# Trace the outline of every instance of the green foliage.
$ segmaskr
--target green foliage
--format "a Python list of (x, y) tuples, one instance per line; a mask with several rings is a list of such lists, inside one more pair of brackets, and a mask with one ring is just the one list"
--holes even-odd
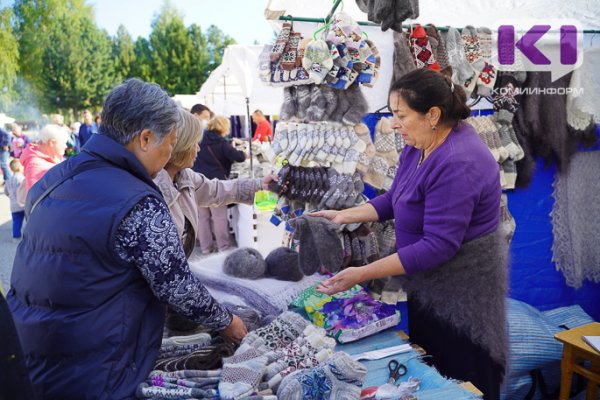
[(93, 7), (84, 0), (15, 0), (13, 9), (0, 10), (0, 52), (2, 59), (0, 66), (0, 90), (6, 86), (7, 90), (0, 94), (0, 107), (18, 114), (29, 113), (33, 119), (32, 105), (38, 106), (40, 111), (47, 113), (59, 112), (66, 115), (78, 115), (81, 110), (88, 108), (96, 109), (100, 107), (106, 95), (114, 85), (130, 77), (138, 77), (144, 80), (156, 82), (171, 94), (189, 94), (196, 93), (212, 71), (220, 64), (225, 46), (236, 42), (212, 24), (205, 33), (196, 23), (186, 27), (181, 13), (167, 0), (152, 21), (152, 30), (148, 38), (138, 37), (135, 42), (124, 26), (120, 26), (115, 36), (111, 37), (95, 24)]
[(12, 90), (18, 69), (18, 64), (19, 54), (17, 41), (13, 34), (12, 21), (13, 15), (10, 9), (6, 8), (0, 10), (0, 53), (1, 57), (0, 68), (0, 109), (4, 109)]

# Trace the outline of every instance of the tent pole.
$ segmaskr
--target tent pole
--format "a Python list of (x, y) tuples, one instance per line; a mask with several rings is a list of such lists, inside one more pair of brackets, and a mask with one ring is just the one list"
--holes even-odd
[(249, 150), (250, 162), (251, 174), (251, 178), (254, 179), (253, 161), (252, 144), (251, 120), (249, 104), (249, 99), (250, 98), (246, 97), (247, 119), (247, 133), (249, 140)]

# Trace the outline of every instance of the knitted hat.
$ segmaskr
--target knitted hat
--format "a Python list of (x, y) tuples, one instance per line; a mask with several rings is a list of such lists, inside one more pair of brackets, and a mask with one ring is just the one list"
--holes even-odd
[(300, 269), (298, 260), (299, 256), (297, 252), (287, 247), (279, 247), (271, 252), (265, 259), (266, 265), (266, 276), (276, 278), (274, 279), (289, 281), (299, 281), (304, 277)]
[(226, 274), (234, 277), (248, 279), (257, 279), (263, 277), (265, 273), (266, 267), (265, 261), (260, 253), (256, 249), (250, 248), (241, 248), (236, 250), (227, 256), (224, 261), (223, 270)]
[(333, 66), (333, 61), (327, 43), (320, 39), (318, 40), (314, 40), (309, 42), (305, 50), (302, 65), (308, 72), (312, 81), (318, 84), (321, 84), (327, 74)]

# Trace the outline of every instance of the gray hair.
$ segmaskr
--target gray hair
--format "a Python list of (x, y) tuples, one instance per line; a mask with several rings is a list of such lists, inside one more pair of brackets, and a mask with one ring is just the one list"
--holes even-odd
[(124, 146), (145, 129), (152, 131), (158, 138), (158, 143), (161, 143), (163, 139), (175, 129), (180, 120), (180, 115), (176, 104), (158, 84), (144, 82), (136, 78), (132, 78), (115, 87), (107, 96), (103, 106), (103, 110), (101, 115), (102, 123), (99, 127), (99, 134), (106, 135)]

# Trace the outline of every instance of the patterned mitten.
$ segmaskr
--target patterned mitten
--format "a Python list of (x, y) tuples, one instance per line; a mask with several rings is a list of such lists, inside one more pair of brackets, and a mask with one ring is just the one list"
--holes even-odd
[(280, 59), (287, 45), (290, 38), (291, 28), (292, 28), (292, 24), (286, 21), (283, 25), (281, 30), (272, 49), (271, 53), (270, 58), (271, 63), (277, 63)]
[(333, 355), (324, 365), (311, 369), (302, 370), (287, 376), (282, 382), (277, 392), (278, 400), (323, 399), (357, 399), (360, 397), (361, 387), (367, 372), (366, 368), (358, 362), (353, 360), (349, 355), (343, 352), (338, 352)]

